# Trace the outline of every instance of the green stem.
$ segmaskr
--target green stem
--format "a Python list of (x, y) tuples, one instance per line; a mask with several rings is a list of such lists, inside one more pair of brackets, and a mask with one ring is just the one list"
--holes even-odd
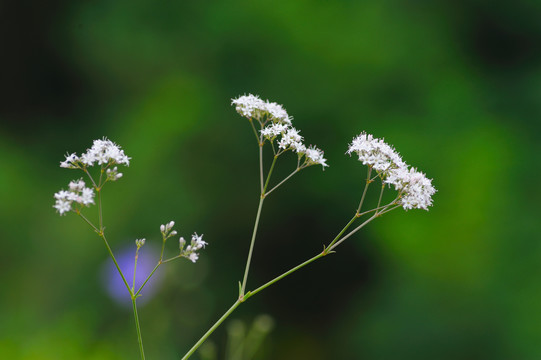
[(141, 357), (142, 360), (145, 360), (145, 357), (144, 352), (142, 339), (138, 315), (136, 303), (136, 297), (132, 295), (132, 300), (134, 316), (137, 333), (139, 346)]
[(136, 270), (137, 266), (138, 256), (139, 247), (137, 247), (135, 256), (134, 265), (133, 277), (132, 288), (132, 293), (134, 293), (135, 284), (136, 276)]
[(382, 197), (385, 187), (385, 182), (384, 184), (382, 179), (382, 185), (379, 197), (377, 208), (379, 208), (381, 204)]
[(120, 275), (124, 283), (130, 294), (130, 295), (134, 295), (133, 294), (132, 290), (127, 281), (116, 259), (108, 242), (103, 232), (101, 232), (100, 237), (103, 239), (110, 256), (112, 259), (118, 272)]
[(373, 167), (369, 166), (368, 169), (366, 182), (358, 209), (357, 208), (357, 213), (359, 213), (363, 204), (367, 190), (369, 185), (372, 181), (370, 179), (372, 168)]
[(163, 262), (158, 262), (158, 263), (154, 268), (152, 271), (147, 277), (143, 283), (139, 288), (138, 290), (134, 295), (134, 296), (138, 296), (140, 292), (141, 292), (143, 288), (150, 279), (154, 273), (162, 263)]
[(387, 206), (387, 208), (386, 208), (380, 212), (379, 211), (378, 216), (380, 216), (389, 212), (397, 208), (399, 208), (403, 206), (399, 204), (398, 204), (393, 207)]
[(297, 169), (296, 169), (279, 183), (270, 190), (264, 194), (267, 196), (272, 192), (275, 190), (284, 183), (290, 178), (298, 172), (299, 172), (300, 169), (297, 166)]
[(256, 237), (257, 232), (260, 219), (261, 212), (264, 200), (263, 194), (260, 198), (258, 209), (254, 226), (253, 231), (250, 247), (248, 256), (243, 280), (240, 293), (239, 295), (240, 297), (244, 296), (244, 293), (246, 286), (252, 255)]
[(249, 121), (254, 132), (254, 134), (258, 143), (259, 145), (260, 143), (260, 135), (258, 135), (257, 131), (253, 123), (253, 120), (251, 119), (249, 119)]
[(355, 233), (359, 230), (380, 215), (378, 214), (374, 214), (368, 219), (341, 239), (333, 244), (327, 247), (328, 250), (331, 251), (344, 241)]
[(330, 249), (333, 244), (340, 239), (340, 238), (344, 233), (359, 216), (357, 213), (356, 213), (352, 218), (340, 232), (325, 249), (326, 251)]
[(265, 192), (268, 186), (270, 178), (274, 168), (276, 162), (278, 157), (279, 156), (275, 155), (272, 162), (271, 167), (268, 174), (266, 179), (265, 184), (262, 190), (262, 196), (264, 197), (268, 194), (265, 194)]
[(160, 258), (159, 262), (161, 263), (163, 258), (164, 250), (166, 239), (164, 236), (162, 243)]
[[(241, 297), (244, 296), (246, 285), (250, 267), (251, 260), (253, 252), (256, 236), (258, 228), (263, 204), (265, 197), (265, 191), (267, 187), (273, 171), (275, 164), (277, 160), (278, 156), (274, 156), (272, 164), (266, 179), (265, 184), (262, 188), (259, 205), (258, 207), (255, 224), (254, 225), (253, 232), (246, 264), (245, 271), (241, 288), (239, 296)], [(260, 147), (261, 152), (262, 147)]]
[(186, 354), (181, 360), (185, 360), (189, 358), (204, 342), (223, 322), (242, 302), (239, 298), (222, 317), (214, 324)]
[(83, 215), (82, 214), (78, 208), (75, 212), (89, 225), (91, 226), (94, 231), (98, 234), (100, 234), (100, 232), (98, 228)]
[(166, 260), (164, 260), (160, 263), (164, 264), (171, 261), (181, 257), (183, 257), (183, 255), (181, 254), (176, 256), (175, 256)]
[(249, 291), (244, 298), (244, 300), (245, 300), (256, 294), (261, 291), (270, 286), (289, 275), (305, 266), (318, 259), (329, 254), (326, 252), (322, 252), (317, 255), (306, 261), (300, 264), (286, 272), (270, 281), (263, 285), (252, 291)]
[(261, 193), (264, 193), (263, 188), (263, 176), (264, 178), (263, 171), (263, 141), (259, 142), (259, 158), (260, 176), (260, 187)]

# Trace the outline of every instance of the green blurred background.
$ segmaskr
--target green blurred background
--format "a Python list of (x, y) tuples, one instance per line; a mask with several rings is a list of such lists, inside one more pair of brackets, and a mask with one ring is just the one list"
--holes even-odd
[[(255, 287), (318, 252), (349, 219), (359, 199), (365, 170), (356, 159), (343, 156), (352, 137), (365, 130), (392, 143), (408, 162), (426, 172), (438, 190), (431, 211), (393, 211), (339, 247), (336, 255), (325, 258), (248, 301), (231, 317), (250, 324), (258, 314), (271, 314), (276, 325), (255, 358), (265, 359), (541, 359), (541, 243), (538, 231), (541, 70), (541, 3), (536, 1), (321, 1), (237, 1), (55, 0), (1, 2), (0, 7), (0, 294), (0, 359), (134, 359), (139, 358), (131, 309), (113, 302), (103, 286), (103, 268), (108, 256), (101, 241), (75, 216), (58, 217), (53, 208), (53, 194), (78, 175), (57, 166), (67, 151), (82, 153), (94, 139), (106, 136), (121, 145), (133, 160), (120, 182), (110, 185), (105, 195), (105, 219), (113, 249), (120, 252), (141, 237), (159, 244), (158, 225), (174, 219), (184, 237), (197, 230), (210, 244), (197, 264), (176, 262), (160, 269), (164, 278), (160, 291), (139, 309), (148, 359), (178, 359), (234, 301), (242, 275), (258, 199), (257, 149), (249, 124), (230, 107), (230, 98), (250, 92), (284, 105), (308, 142), (323, 148), (331, 166), (324, 172), (314, 167), (302, 172), (266, 202), (248, 288)], [(222, 359), (227, 343), (226, 325), (210, 338)]]

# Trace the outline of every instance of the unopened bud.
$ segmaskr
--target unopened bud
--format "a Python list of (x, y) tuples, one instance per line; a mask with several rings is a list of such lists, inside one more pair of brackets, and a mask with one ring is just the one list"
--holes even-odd
[(181, 251), (182, 250), (186, 243), (185, 239), (182, 237), (180, 237), (179, 242), (179, 246)]

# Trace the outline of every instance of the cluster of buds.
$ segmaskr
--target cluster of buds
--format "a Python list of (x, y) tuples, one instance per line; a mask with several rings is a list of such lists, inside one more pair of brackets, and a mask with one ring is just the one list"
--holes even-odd
[(115, 166), (113, 169), (107, 169), (106, 172), (107, 180), (110, 181), (115, 181), (119, 179), (123, 176), (123, 174), (118, 172), (118, 167)]
[(199, 249), (203, 248), (208, 244), (202, 240), (203, 235), (198, 235), (195, 232), (192, 236), (190, 243), (185, 249), (186, 241), (182, 236), (179, 240), (180, 255), (189, 259), (194, 263), (199, 259), (199, 255), (196, 251), (201, 250)]
[(141, 238), (143, 239), (136, 239), (135, 241), (137, 249), (141, 248), (145, 243), (145, 238)]
[(172, 229), (175, 224), (175, 222), (174, 221), (170, 221), (170, 222), (166, 224), (163, 224), (160, 226), (160, 230), (164, 241), (169, 238), (176, 235), (177, 233), (177, 231), (173, 230)]
[(64, 215), (67, 212), (72, 210), (72, 205), (74, 202), (82, 206), (89, 206), (90, 204), (94, 204), (94, 197), (95, 195), (93, 189), (87, 188), (85, 182), (81, 179), (73, 181), (69, 182), (69, 191), (61, 190), (53, 195), (56, 200), (53, 207), (58, 211), (60, 215)]

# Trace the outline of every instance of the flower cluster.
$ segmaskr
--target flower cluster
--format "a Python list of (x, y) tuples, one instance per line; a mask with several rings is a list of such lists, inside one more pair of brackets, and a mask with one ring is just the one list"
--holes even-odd
[[(203, 235), (199, 236), (195, 233), (192, 236), (191, 243), (185, 249), (186, 241), (183, 237), (180, 237), (179, 242), (180, 254), (179, 256), (188, 258), (190, 260), (195, 263), (198, 259), (199, 255), (196, 251), (201, 250), (199, 249), (204, 248), (207, 243), (202, 240)], [(160, 229), (164, 243), (169, 238), (177, 235), (177, 231), (173, 230), (172, 229), (175, 224), (175, 221), (171, 221), (167, 224), (161, 225)]]
[(365, 165), (371, 166), (375, 170), (381, 173), (385, 173), (392, 169), (397, 169), (406, 166), (401, 157), (392, 146), (385, 143), (383, 139), (374, 138), (371, 134), (367, 134), (363, 132), (353, 140), (346, 153), (350, 155), (354, 152), (358, 155), (360, 161)]
[[(66, 155), (66, 159), (59, 164), (63, 168), (84, 170), (90, 177), (95, 189), (99, 191), (105, 182), (110, 181), (115, 181), (121, 178), (123, 174), (119, 172), (117, 166), (109, 167), (116, 164), (123, 164), (128, 166), (130, 158), (125, 155), (123, 150), (117, 145), (106, 138), (94, 140), (92, 147), (79, 157), (76, 153)], [(94, 193), (93, 189), (85, 187), (85, 183), (81, 180), (69, 182), (70, 191), (66, 191), (62, 190), (54, 195), (56, 202), (53, 207), (62, 215), (71, 210), (71, 206), (74, 201), (82, 205), (87, 206), (94, 203)], [(101, 166), (101, 173), (105, 172), (106, 176), (103, 183), (101, 175), (99, 184), (94, 181), (86, 169), (92, 166), (96, 163)]]
[(199, 259), (199, 254), (195, 252), (203, 248), (208, 244), (202, 240), (203, 235), (198, 236), (196, 232), (192, 236), (190, 245), (188, 245), (185, 249), (186, 241), (182, 236), (179, 240), (179, 246), (181, 255), (189, 259), (194, 263)]
[(384, 183), (394, 186), (399, 193), (399, 202), (405, 210), (416, 208), (428, 210), (428, 207), (432, 205), (432, 195), (437, 191), (432, 185), (432, 180), (427, 178), (425, 174), (419, 171), (415, 168), (410, 168), (403, 160), (393, 147), (385, 143), (383, 139), (378, 139), (364, 132), (352, 140), (346, 154), (356, 153), (362, 163), (376, 170)]
[(274, 102), (265, 101), (254, 95), (250, 94), (248, 95), (240, 96), (236, 99), (232, 99), (232, 105), (235, 105), (237, 112), (242, 116), (251, 119), (255, 119), (261, 122), (265, 122), (264, 118), (273, 122), (280, 123), (291, 124), (291, 118), (282, 106)]
[[(129, 167), (129, 162), (130, 158), (124, 154), (124, 151), (117, 145), (106, 138), (94, 140), (92, 147), (79, 157), (74, 153), (66, 155), (65, 161), (61, 162), (60, 167), (67, 168), (76, 169), (94, 165), (96, 163), (99, 165), (123, 164)], [(121, 175), (116, 178), (118, 178), (123, 175), (117, 173), (116, 175)]]
[(69, 191), (61, 190), (54, 194), (56, 201), (53, 207), (58, 211), (60, 215), (72, 210), (72, 203), (75, 202), (83, 206), (87, 206), (94, 203), (94, 197), (95, 195), (93, 189), (87, 188), (85, 182), (82, 179), (78, 180), (69, 182)]
[[(279, 135), (281, 140), (277, 141), (279, 153), (290, 150), (298, 154), (299, 158), (305, 157), (304, 167), (318, 164), (327, 167), (326, 160), (323, 156), (323, 151), (313, 146), (308, 149), (303, 142), (303, 137), (299, 135), (299, 130), (293, 127), (291, 122), (292, 118), (287, 113), (285, 109), (280, 105), (268, 101), (264, 101), (257, 96), (250, 94), (232, 100), (232, 104), (234, 104), (238, 113), (243, 116), (250, 118), (254, 118), (260, 121), (262, 128), (260, 131), (262, 137), (272, 143)], [(263, 127), (268, 121), (262, 121), (265, 115), (270, 122), (267, 126)]]

